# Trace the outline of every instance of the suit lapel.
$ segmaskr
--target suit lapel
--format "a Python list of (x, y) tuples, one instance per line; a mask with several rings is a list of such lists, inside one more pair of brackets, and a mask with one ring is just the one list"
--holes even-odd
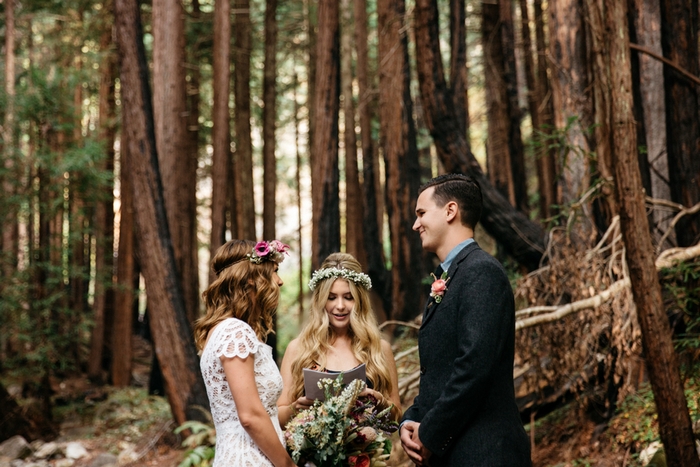
[[(466, 259), (468, 255), (478, 247), (477, 242), (473, 242), (462, 249), (455, 259), (452, 262), (448, 271), (448, 278), (450, 279), (447, 284), (447, 290), (445, 294), (446, 296), (449, 292), (451, 279), (457, 272), (462, 262)], [(443, 295), (443, 300), (439, 303), (435, 302), (434, 298), (430, 297), (424, 309), (423, 318), (421, 328), (425, 327), (427, 323), (432, 317), (436, 313), (436, 309), (443, 303), (446, 297)]]

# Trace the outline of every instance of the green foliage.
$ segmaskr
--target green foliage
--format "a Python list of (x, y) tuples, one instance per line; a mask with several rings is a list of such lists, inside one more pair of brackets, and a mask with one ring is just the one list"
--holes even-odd
[(204, 423), (197, 421), (187, 421), (174, 430), (175, 435), (187, 430), (190, 433), (181, 444), (188, 449), (183, 460), (177, 467), (209, 467), (214, 459), (216, 439), (216, 433), (210, 418), (209, 423)]
[(674, 341), (677, 351), (693, 354), (697, 354), (700, 349), (700, 261), (678, 262), (673, 267), (662, 269), (659, 274), (660, 280), (663, 286), (665, 308), (671, 316), (678, 316), (683, 324), (675, 327), (682, 330), (674, 336)]

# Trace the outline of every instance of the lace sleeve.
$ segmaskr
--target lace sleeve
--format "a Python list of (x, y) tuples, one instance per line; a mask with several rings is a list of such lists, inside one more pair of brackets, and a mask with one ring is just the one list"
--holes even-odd
[(224, 327), (219, 334), (214, 351), (217, 358), (224, 356), (228, 358), (238, 357), (245, 360), (250, 354), (256, 354), (261, 344), (252, 328), (246, 323), (237, 319), (230, 319), (221, 325)]

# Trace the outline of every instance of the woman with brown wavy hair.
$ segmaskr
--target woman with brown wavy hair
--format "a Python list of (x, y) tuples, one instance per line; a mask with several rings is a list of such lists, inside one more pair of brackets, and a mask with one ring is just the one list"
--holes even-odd
[(393, 404), (392, 415), (396, 421), (401, 413), (396, 364), (390, 344), (382, 339), (370, 301), (368, 292), (371, 287), (371, 280), (362, 270), (360, 264), (352, 255), (344, 253), (333, 253), (326, 258), (320, 269), (313, 273), (309, 286), (313, 291), (309, 319), (298, 337), (289, 343), (282, 361), (281, 370), (284, 386), (284, 391), (278, 402), (279, 418), (283, 427), (299, 411), (310, 407), (314, 401), (304, 396), (303, 379), (303, 368), (309, 368), (333, 373), (351, 370), (361, 364), (366, 364), (367, 388), (363, 394), (369, 394), (377, 399), (380, 407), (386, 407)]
[(203, 293), (207, 313), (195, 323), (194, 332), (196, 346), (201, 354), (200, 365), (211, 407), (217, 438), (214, 467), (264, 466), (289, 467), (295, 466), (283, 444), (276, 403), (283, 389), (281, 375), (272, 357), (271, 347), (263, 343), (272, 329), (272, 315), (277, 309), (282, 282), (277, 271), (289, 247), (277, 240), (256, 243), (248, 240), (231, 240), (219, 248), (211, 263), (217, 277)]

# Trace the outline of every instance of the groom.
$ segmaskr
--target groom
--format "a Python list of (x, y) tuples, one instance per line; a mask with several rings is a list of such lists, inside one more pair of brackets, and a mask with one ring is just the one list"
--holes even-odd
[(514, 299), (509, 281), (501, 265), (474, 242), (473, 235), (482, 210), (482, 195), (478, 185), (472, 178), (457, 174), (437, 176), (421, 187), (416, 206), (416, 220), (412, 228), (419, 233), (423, 248), (438, 255), (441, 265), (435, 275), (437, 279), (443, 277), (446, 283), (435, 281), (431, 289), (431, 296), (425, 308), (419, 336), (420, 371), (421, 377), (419, 394), (404, 415), (400, 428), (400, 436), (403, 447), (410, 459), (418, 466), (451, 467), (479, 466), (498, 467), (531, 466), (529, 440), (523, 428), (515, 401), (513, 381), (514, 337)]

